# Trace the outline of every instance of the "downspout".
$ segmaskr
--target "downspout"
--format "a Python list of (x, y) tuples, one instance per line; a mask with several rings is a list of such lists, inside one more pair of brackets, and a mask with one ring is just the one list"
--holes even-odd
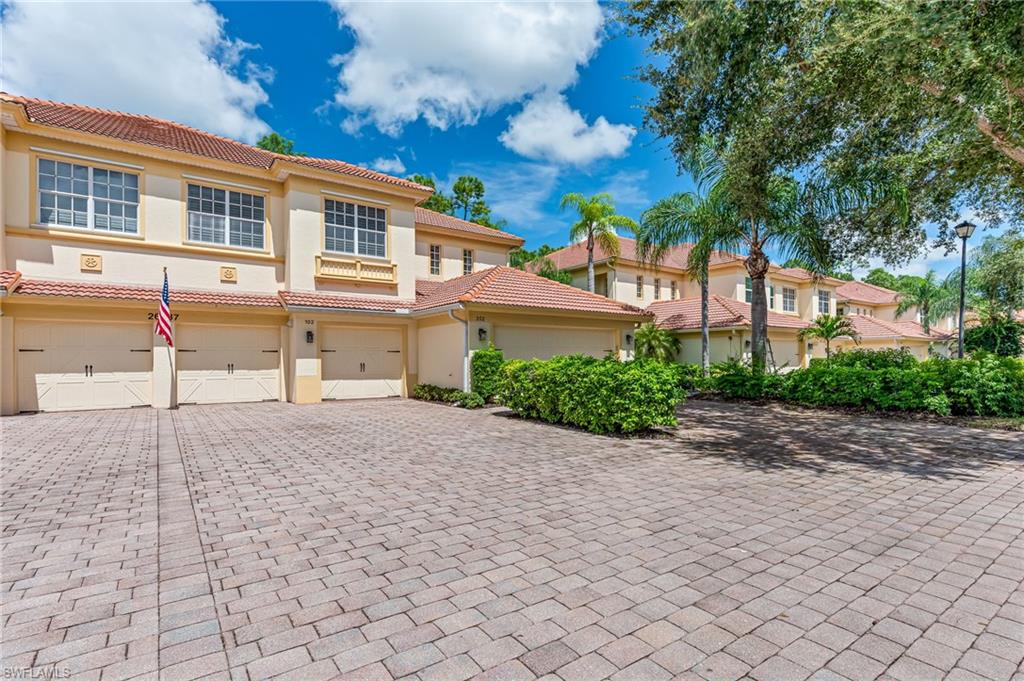
[(460, 319), (454, 315), (454, 309), (450, 309), (448, 312), (449, 317), (463, 325), (464, 329), (463, 364), (463, 392), (470, 392), (469, 370), (470, 368), (469, 351), (469, 328), (468, 319), (464, 320)]

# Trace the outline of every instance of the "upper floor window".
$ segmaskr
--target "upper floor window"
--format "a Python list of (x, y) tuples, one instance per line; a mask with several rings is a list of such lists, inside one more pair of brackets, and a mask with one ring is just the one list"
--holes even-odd
[(768, 285), (768, 309), (775, 309), (775, 289), (773, 285)]
[(636, 297), (641, 300), (643, 299), (644, 280), (642, 275), (638, 275), (636, 282)]
[(661, 297), (661, 282), (660, 278), (654, 278), (654, 299), (658, 301)]
[(818, 314), (830, 314), (831, 307), (830, 306), (830, 293), (826, 290), (818, 290)]
[(463, 275), (471, 274), (473, 272), (474, 262), (474, 254), (472, 250), (468, 249), (463, 249)]
[(441, 274), (441, 246), (437, 244), (431, 244), (429, 247), (429, 273), (436, 276)]
[(382, 258), (386, 257), (386, 209), (327, 199), (325, 203), (325, 250), (334, 252)]
[(38, 159), (38, 191), (39, 223), (44, 225), (63, 226), (134, 234), (138, 233), (139, 178), (137, 174), (48, 159)]
[(752, 303), (752, 292), (753, 294), (752, 280), (750, 277), (745, 277), (745, 302)]
[(264, 248), (264, 235), (265, 213), (264, 197), (256, 195), (202, 185), (189, 184), (187, 189), (188, 195), (188, 226), (187, 239), (191, 241), (260, 249)]
[(783, 303), (783, 312), (796, 312), (796, 290), (792, 288), (783, 287), (782, 291)]
[(677, 282), (673, 279), (670, 283), (670, 291), (671, 299), (677, 299), (678, 295)]

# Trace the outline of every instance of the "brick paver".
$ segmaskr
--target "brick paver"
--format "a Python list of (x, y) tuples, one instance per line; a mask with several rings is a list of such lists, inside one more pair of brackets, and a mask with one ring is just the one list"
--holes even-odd
[(604, 438), (502, 416), (493, 410), (471, 412), (409, 401), (367, 401), (299, 407), (286, 404), (228, 405), (11, 417), (3, 419), (2, 648), (4, 675), (57, 673), (74, 678), (219, 678), (313, 678), (530, 679), (801, 679), (1017, 678), (1024, 653), (1024, 447), (1018, 435), (771, 407), (689, 403), (673, 437), (628, 440)]

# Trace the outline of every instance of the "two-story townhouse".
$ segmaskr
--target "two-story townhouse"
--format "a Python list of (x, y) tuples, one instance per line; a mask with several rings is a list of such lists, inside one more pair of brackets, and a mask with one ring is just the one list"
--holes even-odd
[[(656, 316), (659, 325), (676, 333), (681, 341), (680, 361), (700, 362), (700, 288), (687, 271), (690, 244), (682, 244), (669, 249), (657, 267), (640, 260), (634, 238), (619, 237), (620, 253), (616, 258), (595, 247), (595, 263), (597, 290), (615, 300), (646, 308)], [(810, 358), (824, 355), (824, 348), (812, 341), (800, 342), (798, 332), (821, 314), (836, 314), (836, 289), (843, 281), (829, 277), (816, 277), (806, 270), (772, 265), (765, 282), (768, 305), (768, 361), (780, 368), (804, 366)], [(717, 251), (709, 263), (709, 316), (712, 321), (710, 353), (713, 362), (749, 358), (751, 338), (750, 327), (752, 283), (746, 272), (743, 256)], [(585, 244), (574, 244), (547, 256), (558, 267), (571, 273), (575, 287), (585, 288), (587, 254)]]
[[(308, 403), (328, 399), (406, 395), (418, 381), (468, 388), (471, 352), (493, 340), (511, 357), (545, 357), (565, 350), (628, 354), (632, 329), (646, 312), (506, 267), (509, 250), (523, 243), (519, 237), (419, 208), (431, 188), (336, 160), (283, 156), (166, 120), (2, 94), (0, 98), (0, 271), (0, 411), (5, 412), (262, 400)], [(174, 326), (173, 348), (152, 332), (164, 271), (169, 279)]]
[(917, 307), (910, 307), (901, 314), (897, 314), (901, 294), (892, 290), (860, 281), (848, 281), (835, 289), (839, 303), (838, 313), (848, 317), (859, 335), (856, 341), (850, 338), (841, 339), (835, 344), (838, 349), (847, 349), (856, 346), (872, 349), (895, 348), (905, 348), (920, 359), (927, 359), (930, 349), (945, 355), (951, 331), (955, 330), (955, 318), (946, 317), (926, 332), (920, 322), (920, 315)]

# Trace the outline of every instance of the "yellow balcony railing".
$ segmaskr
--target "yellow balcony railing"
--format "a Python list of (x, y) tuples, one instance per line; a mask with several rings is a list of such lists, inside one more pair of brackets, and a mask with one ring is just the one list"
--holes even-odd
[(397, 284), (397, 264), (391, 263), (366, 262), (356, 259), (325, 257), (316, 255), (316, 278), (383, 284)]

